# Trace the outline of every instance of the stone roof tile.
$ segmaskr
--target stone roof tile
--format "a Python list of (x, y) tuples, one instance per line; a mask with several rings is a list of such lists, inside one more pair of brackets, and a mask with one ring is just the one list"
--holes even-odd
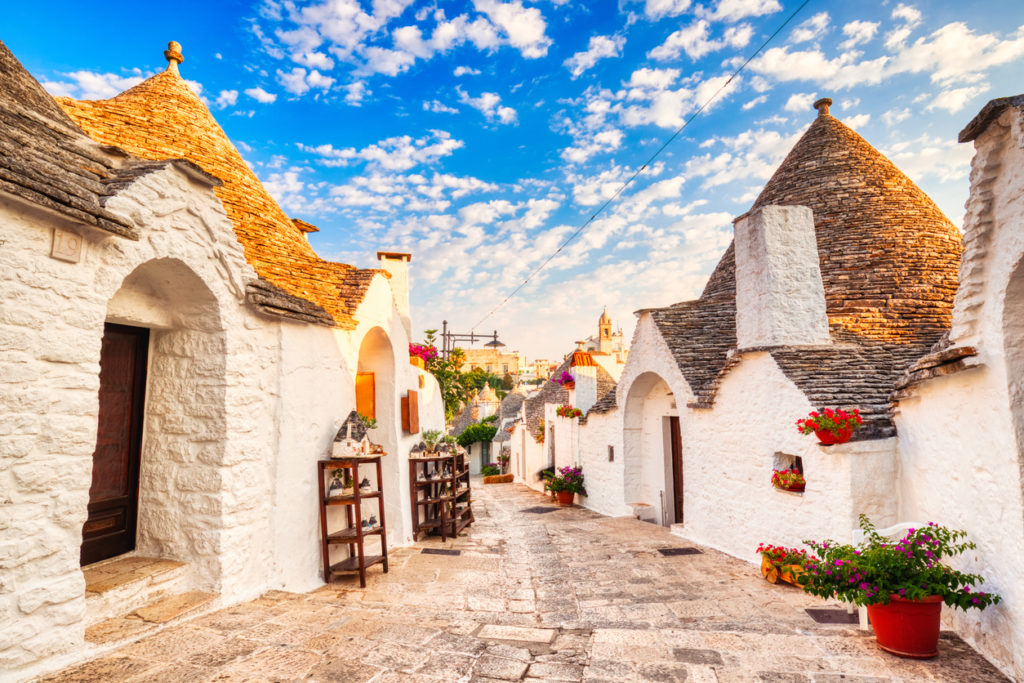
[(74, 221), (131, 239), (138, 239), (138, 235), (130, 220), (106, 209), (104, 204), (112, 193), (109, 183), (118, 180), (121, 171), (113, 161), (114, 155), (89, 138), (55, 103), (52, 98), (21, 64), (4, 44), (0, 41), (0, 190), (35, 205), (58, 213)]
[[(830, 328), (835, 347), (770, 349), (783, 372), (818, 406), (860, 407), (867, 420), (859, 438), (890, 435), (895, 429), (884, 408), (888, 395), (908, 367), (934, 344), (950, 325), (961, 251), (960, 233), (931, 200), (890, 161), (826, 111), (817, 118), (787, 156), (754, 203), (752, 210), (769, 205), (803, 205), (812, 208)], [(710, 407), (721, 378), (743, 355), (731, 353), (735, 346), (735, 251), (730, 244), (699, 299), (649, 311), (695, 395), (694, 407)]]
[[(223, 185), (214, 190), (222, 203), (249, 262), (261, 278), (290, 296), (307, 301), (327, 312), (335, 324), (348, 330), (355, 327), (354, 312), (363, 299), (374, 275), (386, 273), (377, 269), (360, 270), (348, 265), (327, 261), (318, 257), (305, 238), (305, 226), (293, 222), (271, 197), (204, 104), (175, 70), (166, 70), (110, 99), (97, 101), (80, 101), (57, 97), (57, 102), (71, 118), (99, 143), (118, 146), (139, 157), (154, 160), (173, 158), (187, 159), (222, 181)], [(326, 318), (310, 320), (304, 310), (293, 317), (313, 322), (327, 322)], [(282, 297), (278, 302), (282, 313), (291, 313)], [(274, 306), (260, 306), (263, 311), (274, 312)]]

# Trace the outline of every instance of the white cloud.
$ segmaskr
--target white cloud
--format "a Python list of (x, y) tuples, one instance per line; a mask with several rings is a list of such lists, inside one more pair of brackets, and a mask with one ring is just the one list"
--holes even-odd
[(222, 109), (236, 104), (239, 93), (237, 90), (221, 90), (215, 102), (217, 107)]
[(976, 34), (962, 22), (955, 22), (942, 27), (927, 37), (919, 38), (911, 44), (900, 44), (893, 55), (883, 55), (867, 61), (857, 61), (861, 53), (846, 52), (833, 59), (828, 58), (818, 49), (790, 51), (789, 46), (769, 49), (751, 63), (750, 70), (780, 82), (793, 81), (806, 81), (822, 83), (834, 88), (844, 88), (859, 85), (875, 85), (895, 75), (909, 73), (928, 73), (931, 81), (943, 86), (976, 82), (987, 69), (1010, 62), (1024, 55), (1024, 26), (1012, 38), (1002, 39), (994, 34)]
[(687, 10), (691, 4), (690, 0), (646, 0), (644, 11), (645, 15), (650, 19), (656, 20), (668, 16), (677, 16)]
[(767, 101), (768, 98), (767, 95), (761, 95), (741, 105), (743, 110), (748, 110), (763, 103)]
[(883, 121), (890, 127), (910, 118), (912, 114), (909, 108), (887, 110), (882, 116)]
[(65, 96), (83, 100), (92, 100), (107, 99), (113, 97), (143, 81), (144, 77), (140, 72), (130, 76), (124, 76), (112, 73), (103, 73), (81, 70), (60, 75), (70, 78), (71, 82), (63, 81), (45, 81), (41, 84), (53, 96)]
[(582, 141), (578, 140), (576, 145), (565, 148), (561, 154), (562, 158), (571, 163), (582, 163), (599, 153), (613, 151), (620, 148), (623, 138), (623, 134), (619, 129), (610, 128), (585, 137)]
[(820, 12), (797, 26), (793, 31), (790, 39), (791, 43), (796, 43), (814, 40), (824, 34), (828, 28), (830, 20), (830, 15), (826, 12)]
[(299, 150), (320, 156), (320, 163), (326, 166), (348, 166), (359, 159), (382, 169), (402, 171), (410, 169), (417, 165), (433, 163), (464, 146), (463, 141), (452, 138), (450, 134), (444, 131), (434, 130), (432, 136), (414, 139), (409, 136), (400, 136), (385, 139), (361, 149), (349, 148), (338, 149), (329, 144), (314, 146), (299, 144)]
[(379, 73), (391, 76), (395, 76), (407, 70), (415, 63), (416, 57), (412, 53), (400, 50), (395, 50), (373, 46), (365, 49), (362, 53), (366, 59), (366, 64), (364, 68), (356, 72), (360, 74)]
[(454, 76), (459, 77), (466, 75), (479, 75), (482, 71), (466, 66), (457, 66), (453, 72)]
[(266, 104), (273, 103), (276, 99), (278, 95), (265, 91), (262, 87), (248, 88), (243, 93), (261, 103)]
[(844, 116), (843, 123), (853, 130), (859, 130), (868, 123), (871, 117), (870, 114), (859, 114), (851, 116), (845, 117)]
[(918, 138), (893, 144), (882, 150), (900, 169), (920, 185), (925, 178), (932, 177), (940, 182), (961, 181), (967, 178), (974, 151), (973, 146), (960, 144), (954, 139), (942, 139), (925, 134)]
[(500, 96), (495, 93), (484, 92), (478, 97), (472, 97), (463, 91), (458, 89), (461, 102), (479, 110), (489, 121), (504, 124), (512, 124), (517, 122), (517, 112), (510, 107), (502, 106)]
[(734, 22), (746, 17), (755, 16), (761, 16), (776, 12), (782, 9), (777, 0), (718, 0), (712, 11), (702, 6), (698, 6), (695, 10), (696, 15), (712, 20)]
[(524, 8), (520, 0), (504, 3), (497, 0), (473, 0), (476, 10), (486, 15), (501, 32), (505, 34), (510, 45), (520, 50), (524, 57), (532, 59), (545, 56), (552, 41), (545, 35), (546, 21), (538, 8)]
[(619, 56), (626, 40), (623, 36), (595, 36), (590, 37), (588, 50), (575, 53), (563, 63), (570, 71), (574, 79), (596, 64), (599, 59)]
[(458, 110), (452, 107), (450, 107), (435, 99), (435, 100), (423, 102), (423, 110), (432, 112), (458, 114)]
[(788, 99), (784, 107), (784, 111), (803, 112), (811, 110), (812, 104), (816, 98), (816, 93), (793, 93)]
[(969, 86), (941, 91), (926, 107), (927, 110), (943, 109), (951, 114), (955, 114), (961, 110), (976, 96), (986, 91), (989, 87), (987, 83), (983, 83), (976, 86)]
[(631, 88), (660, 90), (664, 90), (673, 84), (678, 78), (681, 72), (677, 69), (657, 69), (644, 67), (633, 72), (629, 81), (625, 83), (625, 87)]
[(751, 26), (745, 25), (727, 28), (721, 39), (710, 39), (710, 25), (708, 21), (700, 19), (679, 30), (674, 32), (659, 46), (648, 52), (648, 58), (660, 60), (673, 60), (678, 58), (683, 51), (692, 59), (696, 60), (711, 52), (717, 51), (727, 46), (738, 48), (745, 47), (752, 36)]
[(848, 39), (840, 43), (839, 47), (845, 51), (857, 45), (869, 42), (875, 36), (880, 24), (877, 22), (872, 22), (857, 20), (848, 23), (843, 26), (842, 31), (844, 35), (848, 36)]
[(309, 51), (291, 55), (293, 60), (303, 66), (324, 71), (328, 71), (333, 68), (334, 62), (330, 57), (323, 53), (314, 51)]
[(344, 100), (350, 104), (356, 106), (360, 106), (363, 100), (369, 93), (364, 81), (355, 81), (341, 87), (346, 93)]

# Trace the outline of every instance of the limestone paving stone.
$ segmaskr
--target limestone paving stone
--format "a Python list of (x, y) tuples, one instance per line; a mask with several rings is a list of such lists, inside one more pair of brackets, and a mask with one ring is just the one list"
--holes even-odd
[[(420, 556), (416, 549), (441, 545), (431, 541), (396, 553), (407, 565), (369, 577), (365, 591), (343, 581), (305, 594), (271, 591), (250, 602), (228, 607), (146, 636), (103, 656), (45, 678), (46, 683), (192, 683), (256, 683), (262, 681), (442, 682), (465, 681), (686, 681), (690, 683), (883, 681), (890, 683), (937, 681), (984, 683), (1008, 680), (954, 634), (942, 633), (939, 658), (925, 662), (898, 659), (877, 649), (872, 635), (848, 624), (818, 625), (803, 610), (808, 607), (839, 606), (763, 580), (755, 566), (706, 548), (698, 572), (690, 562), (661, 556), (656, 550), (675, 543), (667, 530), (654, 525), (598, 517), (574, 508), (549, 516), (521, 514), (521, 509), (535, 505), (542, 496), (518, 485), (481, 488), (473, 501), (477, 521), (456, 543), (465, 548), (498, 547), (498, 556), (462, 557)], [(110, 631), (112, 643), (136, 625), (162, 628), (135, 618), (95, 625), (93, 635)], [(531, 612), (492, 611), (478, 607), (529, 593)], [(482, 559), (492, 565), (480, 570), (472, 565)], [(396, 600), (366, 599), (371, 596), (397, 596)]]

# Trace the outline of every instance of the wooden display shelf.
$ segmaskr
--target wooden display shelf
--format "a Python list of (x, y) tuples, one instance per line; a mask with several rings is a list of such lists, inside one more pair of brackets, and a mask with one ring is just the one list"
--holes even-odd
[[(325, 582), (330, 582), (335, 575), (354, 572), (358, 573), (361, 587), (366, 587), (366, 568), (379, 563), (383, 564), (383, 572), (388, 573), (388, 560), (385, 513), (382, 487), (383, 479), (381, 461), (382, 453), (356, 457), (318, 461), (318, 483), (320, 498), (321, 543), (324, 577)], [(352, 495), (331, 497), (326, 496), (326, 480), (332, 477), (331, 472), (341, 469), (351, 469), (349, 476), (354, 484), (361, 481), (359, 473), (361, 465), (374, 466), (378, 489), (364, 492), (356, 487)], [(364, 501), (371, 503), (375, 500), (379, 524), (371, 529), (362, 527), (362, 505)], [(345, 528), (334, 531), (328, 529), (327, 509), (337, 505), (344, 509)], [(331, 565), (330, 558), (331, 548), (340, 545), (346, 545), (349, 557)], [(380, 554), (366, 555), (363, 541), (370, 536), (378, 537), (380, 545)]]
[[(361, 572), (359, 566), (359, 556), (352, 556), (330, 566), (329, 571), (331, 574)], [(384, 563), (385, 567), (384, 571), (387, 572), (386, 564), (387, 560), (386, 555), (369, 555), (363, 557), (363, 570), (378, 563)]]
[[(336, 505), (351, 505), (355, 503), (357, 499), (357, 496), (354, 494), (350, 496), (344, 496), (328, 497), (324, 499), (324, 504), (329, 506)], [(360, 499), (372, 499), (381, 497), (381, 491), (371, 491), (373, 492), (361, 493), (358, 497)]]
[[(413, 534), (415, 540), (419, 540), (424, 534), (437, 533), (443, 541), (456, 535), (473, 521), (469, 481), (469, 469), (465, 455), (458, 453), (417, 458), (410, 458), (410, 490), (412, 502)], [(451, 475), (422, 480), (417, 479), (418, 475), (426, 473), (428, 469), (443, 471), (449, 468)], [(461, 507), (455, 517), (456, 505)]]
[[(357, 542), (359, 535), (356, 531), (355, 527), (345, 529), (329, 534), (327, 540), (329, 544), (348, 543)], [(371, 529), (361, 529), (363, 537), (373, 535), (377, 535), (383, 533), (383, 528), (378, 526)]]

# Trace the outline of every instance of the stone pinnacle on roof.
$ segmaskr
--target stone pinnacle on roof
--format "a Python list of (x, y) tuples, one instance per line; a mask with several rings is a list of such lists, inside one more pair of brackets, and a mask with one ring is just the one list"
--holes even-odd
[(833, 99), (826, 97), (818, 100), (813, 104), (813, 107), (818, 110), (818, 116), (821, 117), (829, 116), (830, 114), (829, 108), (833, 103)]
[(164, 57), (169, 62), (166, 70), (178, 74), (178, 65), (184, 61), (184, 58), (181, 52), (181, 44), (175, 41), (170, 41), (168, 44), (168, 49), (163, 52)]

